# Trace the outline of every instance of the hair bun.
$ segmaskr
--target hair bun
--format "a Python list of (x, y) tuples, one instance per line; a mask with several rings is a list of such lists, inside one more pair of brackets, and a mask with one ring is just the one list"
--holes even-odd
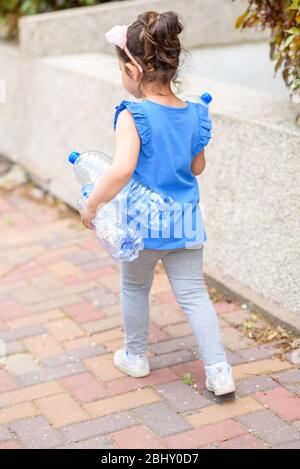
[(143, 27), (139, 39), (144, 44), (144, 61), (148, 66), (148, 70), (151, 71), (155, 69), (167, 68), (168, 69), (177, 69), (179, 65), (179, 59), (181, 51), (181, 45), (178, 36), (183, 31), (183, 25), (179, 20), (178, 16), (174, 11), (170, 11), (159, 13), (152, 11), (148, 11), (139, 15), (137, 21), (144, 26)]

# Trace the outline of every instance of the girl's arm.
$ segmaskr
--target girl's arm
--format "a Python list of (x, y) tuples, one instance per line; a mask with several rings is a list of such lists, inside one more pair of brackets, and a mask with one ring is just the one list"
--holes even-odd
[(205, 151), (203, 150), (193, 158), (191, 166), (192, 173), (196, 176), (200, 175), (204, 170), (206, 165), (205, 155)]
[(98, 208), (113, 199), (129, 181), (133, 174), (137, 164), (140, 148), (140, 139), (131, 113), (125, 109), (118, 117), (115, 134), (116, 144), (115, 156), (112, 163), (98, 183), (87, 200), (82, 211), (81, 216), (82, 222), (87, 228), (92, 229), (92, 221), (96, 214)]

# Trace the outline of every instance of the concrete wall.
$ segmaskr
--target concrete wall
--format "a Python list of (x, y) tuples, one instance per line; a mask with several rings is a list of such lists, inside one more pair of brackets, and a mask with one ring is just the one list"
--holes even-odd
[(45, 56), (85, 52), (112, 52), (112, 46), (108, 46), (103, 33), (116, 24), (127, 24), (134, 20), (138, 13), (147, 10), (155, 10), (160, 12), (168, 10), (175, 10), (182, 18), (186, 26), (183, 36), (183, 42), (188, 47), (204, 45), (226, 44), (236, 42), (262, 39), (267, 37), (268, 31), (263, 33), (249, 29), (243, 31), (234, 29), (235, 19), (245, 10), (248, 0), (188, 0), (128, 0), (130, 1), (114, 2), (91, 7), (85, 7), (33, 16), (23, 17), (20, 22), (20, 44), (22, 52), (35, 56)]

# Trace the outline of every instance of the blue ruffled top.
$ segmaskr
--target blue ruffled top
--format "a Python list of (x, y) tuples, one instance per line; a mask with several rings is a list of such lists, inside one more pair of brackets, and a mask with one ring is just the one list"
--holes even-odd
[(192, 102), (186, 101), (186, 106), (180, 107), (166, 106), (147, 99), (139, 102), (124, 100), (116, 107), (114, 119), (114, 128), (115, 130), (119, 114), (126, 108), (132, 115), (141, 141), (139, 159), (133, 177), (139, 178), (155, 189), (159, 190), (172, 197), (175, 203), (171, 218), (168, 232), (150, 232), (144, 233), (144, 246), (148, 249), (164, 249), (193, 248), (207, 240), (202, 210), (200, 208), (200, 192), (197, 179), (191, 172), (192, 159), (205, 148), (211, 137), (212, 123), (208, 113), (208, 108), (199, 102)]

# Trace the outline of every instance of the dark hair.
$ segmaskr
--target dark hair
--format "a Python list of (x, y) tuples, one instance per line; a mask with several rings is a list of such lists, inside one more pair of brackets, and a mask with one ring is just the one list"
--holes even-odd
[[(127, 47), (136, 60), (142, 67), (144, 73), (140, 84), (147, 82), (158, 82), (163, 85), (171, 85), (172, 82), (176, 84), (179, 83), (178, 76), (178, 68), (180, 64), (180, 56), (183, 49), (178, 36), (183, 30), (183, 26), (175, 12), (171, 11), (159, 13), (152, 11), (148, 11), (139, 15), (135, 21), (128, 27), (127, 36)], [(130, 61), (125, 51), (117, 47), (118, 56), (122, 61), (126, 63)]]

